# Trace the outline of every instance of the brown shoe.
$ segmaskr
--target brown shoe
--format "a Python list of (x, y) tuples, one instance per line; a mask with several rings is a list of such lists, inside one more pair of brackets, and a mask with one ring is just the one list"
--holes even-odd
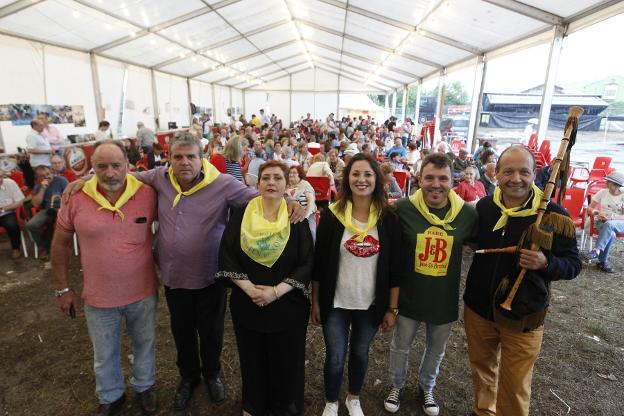
[(16, 259), (20, 258), (21, 255), (20, 250), (16, 249), (12, 250), (11, 249), (10, 258), (12, 259)]
[(125, 392), (120, 398), (115, 401), (111, 403), (104, 404), (100, 404), (97, 412), (95, 416), (114, 416), (119, 415), (123, 408), (123, 405), (125, 401), (126, 397)]
[(140, 393), (138, 393), (137, 397), (144, 415), (153, 415), (156, 413), (158, 405), (156, 392), (153, 386), (148, 389)]

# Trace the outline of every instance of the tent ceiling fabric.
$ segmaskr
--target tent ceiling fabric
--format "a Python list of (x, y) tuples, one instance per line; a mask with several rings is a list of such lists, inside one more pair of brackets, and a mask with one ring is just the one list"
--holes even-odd
[(555, 25), (565, 25), (577, 16), (607, 7), (614, 2), (606, 0), (368, 0), (17, 0), (0, 0), (0, 33), (92, 53), (181, 76), (238, 88), (252, 88), (315, 66), (327, 72), (366, 85), (375, 90), (392, 90), (410, 84), (452, 65), (548, 30)]

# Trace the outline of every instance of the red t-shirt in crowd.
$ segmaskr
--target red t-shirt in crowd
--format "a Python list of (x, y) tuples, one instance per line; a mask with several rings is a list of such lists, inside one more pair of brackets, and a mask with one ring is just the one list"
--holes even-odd
[(485, 197), (486, 193), (485, 189), (483, 185), (480, 181), (475, 181), (474, 185), (470, 185), (466, 180), (462, 180), (457, 187), (454, 188), (454, 190), (463, 200), (467, 202), (471, 202)]

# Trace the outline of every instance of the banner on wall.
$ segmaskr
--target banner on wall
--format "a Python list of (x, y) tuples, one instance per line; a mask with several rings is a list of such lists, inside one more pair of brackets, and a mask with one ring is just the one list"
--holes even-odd
[(34, 118), (41, 114), (46, 115), (50, 124), (74, 124), (75, 127), (84, 127), (86, 123), (84, 110), (84, 106), (80, 105), (48, 105), (26, 104), (7, 104), (5, 105), (0, 105), (0, 121), (11, 121), (13, 125), (29, 125)]

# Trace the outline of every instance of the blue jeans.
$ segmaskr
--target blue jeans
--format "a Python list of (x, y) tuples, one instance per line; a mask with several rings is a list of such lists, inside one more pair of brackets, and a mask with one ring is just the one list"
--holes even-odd
[(155, 384), (155, 317), (158, 298), (156, 293), (142, 300), (125, 306), (110, 308), (98, 308), (85, 304), (85, 314), (89, 334), (94, 350), (94, 369), (96, 381), (96, 393), (100, 403), (104, 404), (113, 402), (121, 397), (125, 390), (124, 380), (121, 365), (121, 344), (122, 322), (125, 317), (128, 334), (132, 343), (134, 359), (132, 374), (129, 382), (136, 392), (141, 393)]
[(372, 307), (367, 310), (351, 310), (335, 308), (329, 311), (328, 316), (323, 328), (326, 350), (326, 356), (324, 368), (324, 379), (326, 399), (330, 403), (338, 400), (342, 381), (343, 372), (349, 344), (350, 344), (348, 373), (349, 381), (349, 394), (358, 396), (362, 388), (368, 365), (368, 355), (370, 345), (378, 329), (378, 325), (376, 324)]
[(596, 227), (599, 231), (598, 239), (596, 245), (596, 249), (600, 250), (599, 261), (603, 263), (608, 263), (608, 256), (613, 244), (616, 240), (616, 234), (620, 233), (624, 233), (624, 220), (611, 220), (604, 222), (596, 222)]
[[(426, 347), (422, 359), (419, 372), (419, 384), (422, 389), (427, 392), (431, 392), (435, 386), (437, 377), (439, 373), (439, 367), (445, 353), (446, 344), (450, 335), (453, 322), (440, 325), (425, 323), (426, 329)], [(418, 327), (424, 323), (399, 315), (397, 321), (390, 348), (389, 371), (391, 380), (394, 387), (401, 389), (405, 386), (409, 351), (418, 329)]]

